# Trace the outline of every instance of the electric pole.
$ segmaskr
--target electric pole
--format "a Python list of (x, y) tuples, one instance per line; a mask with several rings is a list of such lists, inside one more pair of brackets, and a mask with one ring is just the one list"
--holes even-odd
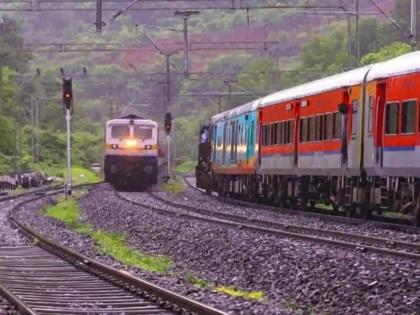
[(417, 4), (418, 6), (417, 0), (411, 0), (411, 26), (410, 39), (410, 43), (412, 47), (413, 50), (415, 50), (417, 43)]
[(360, 39), (359, 20), (359, 0), (356, 0), (356, 52), (357, 66), (359, 66), (360, 62)]
[(188, 33), (188, 20), (191, 15), (196, 15), (200, 13), (200, 11), (176, 11), (175, 14), (183, 17), (184, 24), (183, 28), (184, 38), (184, 65), (185, 77), (188, 78), (189, 76), (189, 54)]
[(106, 25), (105, 24), (102, 20), (102, 10), (103, 12), (102, 5), (102, 0), (96, 0), (96, 23), (95, 21), (96, 28), (96, 32), (100, 32), (102, 31), (102, 27)]

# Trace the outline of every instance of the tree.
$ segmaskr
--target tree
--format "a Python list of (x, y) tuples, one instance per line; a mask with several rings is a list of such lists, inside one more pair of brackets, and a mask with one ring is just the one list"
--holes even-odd
[(365, 65), (384, 61), (388, 60), (409, 52), (411, 51), (411, 46), (405, 43), (399, 42), (396, 42), (384, 47), (377, 52), (373, 52), (366, 55), (362, 58), (361, 63), (363, 65)]

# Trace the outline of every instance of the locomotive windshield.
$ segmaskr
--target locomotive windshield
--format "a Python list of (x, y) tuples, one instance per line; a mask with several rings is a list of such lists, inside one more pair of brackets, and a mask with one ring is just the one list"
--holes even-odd
[(112, 138), (117, 139), (126, 138), (130, 137), (130, 127), (128, 126), (119, 125), (115, 125), (111, 127), (111, 134)]
[(138, 138), (144, 140), (152, 139), (153, 135), (152, 134), (153, 130), (153, 126), (143, 125), (138, 125), (133, 127), (133, 134), (134, 138)]

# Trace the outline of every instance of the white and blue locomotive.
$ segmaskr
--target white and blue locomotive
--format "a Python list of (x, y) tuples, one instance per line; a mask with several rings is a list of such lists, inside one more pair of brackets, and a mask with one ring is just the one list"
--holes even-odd
[(117, 188), (129, 188), (144, 189), (157, 182), (158, 170), (158, 160), (160, 155), (159, 140), (159, 127), (157, 122), (134, 115), (129, 115), (120, 118), (107, 121), (105, 136), (106, 142), (104, 168), (105, 177), (105, 181), (110, 183)]

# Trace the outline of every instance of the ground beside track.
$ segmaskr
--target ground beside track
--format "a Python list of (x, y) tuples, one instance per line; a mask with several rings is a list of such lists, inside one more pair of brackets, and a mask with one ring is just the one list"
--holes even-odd
[[(129, 239), (130, 243), (147, 253), (158, 253), (170, 256), (176, 263), (171, 272), (176, 272), (177, 277), (140, 272), (142, 276), (146, 276), (151, 280), (182, 293), (188, 292), (190, 297), (207, 302), (234, 313), (249, 314), (283, 314), (285, 308), (291, 313), (299, 313), (303, 310), (316, 313), (345, 314), (365, 313), (376, 314), (416, 314), (420, 307), (418, 296), (420, 281), (420, 267), (407, 261), (397, 261), (391, 258), (378, 255), (353, 252), (284, 238), (263, 236), (259, 234), (182, 219), (159, 215), (142, 207), (136, 207), (115, 198), (111, 190), (106, 184), (81, 199), (82, 215), (97, 227), (116, 232), (131, 231)], [(114, 262), (107, 256), (97, 252), (92, 241), (68, 230), (60, 223), (53, 219), (37, 216), (32, 213), (24, 213), (26, 218), (54, 239), (63, 241), (68, 245), (93, 257), (122, 268), (121, 264)], [(222, 295), (209, 292), (188, 284), (182, 280), (188, 276), (220, 285), (231, 285), (251, 291), (263, 290), (266, 295), (265, 304), (235, 299)], [(145, 198), (145, 194), (133, 193), (140, 198)], [(130, 272), (139, 272), (130, 268)]]
[[(52, 218), (41, 215), (38, 210), (43, 204), (34, 204), (18, 213), (20, 218), (32, 226), (42, 234), (46, 234), (50, 238), (58, 242), (70, 247), (83, 254), (119, 269), (123, 269), (144, 279), (166, 288), (219, 308), (223, 310), (229, 310), (234, 314), (292, 314), (293, 312), (281, 311), (278, 307), (241, 299), (234, 298), (227, 295), (202, 289), (193, 285), (184, 279), (178, 272), (176, 267), (163, 274), (141, 271), (135, 268), (128, 268), (115, 260), (99, 251), (92, 240), (69, 229), (62, 223)], [(108, 215), (130, 221), (136, 219), (125, 213), (129, 203), (119, 204), (112, 203), (115, 199), (108, 185), (102, 185), (102, 187), (96, 189), (86, 196), (82, 198), (81, 203), (84, 207), (82, 214), (83, 218), (88, 218), (94, 228), (99, 228), (116, 232), (109, 226), (101, 226), (94, 220), (90, 221), (90, 210), (106, 221), (110, 221)], [(102, 199), (106, 197), (112, 200)], [(116, 222), (110, 222), (113, 224), (119, 224)], [(107, 213), (108, 209), (112, 212)], [(121, 205), (124, 209), (120, 209)]]

